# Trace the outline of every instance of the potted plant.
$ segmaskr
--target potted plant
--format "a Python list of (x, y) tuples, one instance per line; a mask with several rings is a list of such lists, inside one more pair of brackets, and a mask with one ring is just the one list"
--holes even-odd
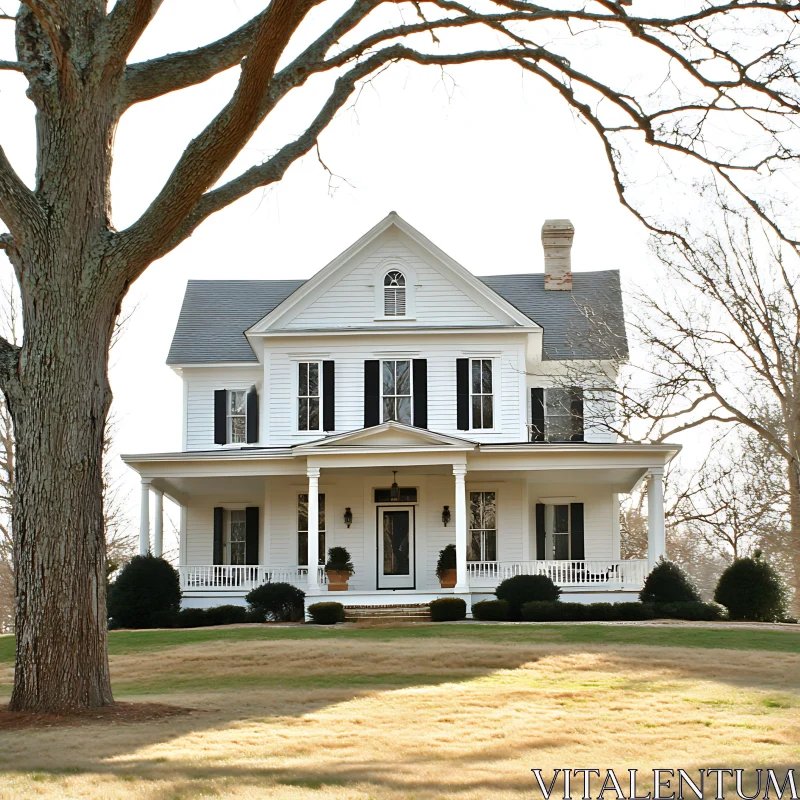
[(328, 591), (347, 591), (349, 578), (355, 572), (350, 555), (346, 548), (342, 547), (331, 547), (328, 551), (328, 559), (325, 565), (325, 569), (328, 580)]
[(457, 578), (456, 561), (456, 548), (454, 544), (449, 544), (440, 551), (436, 569), (436, 575), (440, 582), (441, 588), (451, 588), (455, 587)]

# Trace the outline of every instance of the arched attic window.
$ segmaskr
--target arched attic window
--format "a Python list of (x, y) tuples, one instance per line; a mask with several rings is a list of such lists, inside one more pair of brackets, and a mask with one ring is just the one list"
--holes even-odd
[(390, 270), (385, 276), (383, 281), (384, 291), (384, 316), (390, 316), (394, 317), (406, 315), (406, 281), (404, 275), (398, 270)]

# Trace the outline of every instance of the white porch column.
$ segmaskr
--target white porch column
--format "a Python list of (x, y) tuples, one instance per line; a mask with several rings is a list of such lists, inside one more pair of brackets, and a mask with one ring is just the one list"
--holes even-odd
[(650, 571), (654, 567), (659, 558), (666, 555), (664, 503), (663, 490), (663, 468), (655, 468), (650, 471), (648, 483), (648, 564)]
[(319, 482), (320, 468), (307, 468), (307, 475), (309, 483), (308, 492), (308, 581), (307, 594), (319, 594), (318, 573), (319, 551)]
[(460, 465), (453, 465), (453, 472), (455, 479), (455, 510), (456, 567), (457, 571), (455, 593), (469, 591), (469, 581), (467, 571), (467, 505), (465, 484), (466, 466)]
[(151, 480), (147, 478), (143, 478), (141, 482), (140, 532), (139, 539), (139, 555), (146, 555), (150, 548), (149, 531), (150, 521), (149, 517), (150, 495), (150, 488)]
[(155, 503), (154, 516), (153, 541), (153, 555), (158, 558), (161, 558), (163, 554), (163, 492), (154, 488), (153, 491)]

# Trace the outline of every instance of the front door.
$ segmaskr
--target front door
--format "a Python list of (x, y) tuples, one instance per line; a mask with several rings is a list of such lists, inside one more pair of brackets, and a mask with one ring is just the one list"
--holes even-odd
[(393, 506), (378, 508), (378, 537), (377, 546), (378, 568), (378, 589), (415, 589), (414, 568), (414, 516), (415, 510), (413, 506)]

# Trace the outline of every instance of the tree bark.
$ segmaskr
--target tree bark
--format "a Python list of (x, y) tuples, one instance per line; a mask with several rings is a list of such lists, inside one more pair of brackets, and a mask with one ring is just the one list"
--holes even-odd
[(791, 568), (793, 572), (792, 581), (794, 592), (792, 600), (792, 613), (795, 617), (800, 618), (800, 474), (798, 470), (798, 464), (793, 460), (788, 463), (789, 503), (790, 531), (789, 542), (791, 549)]
[(95, 707), (113, 703), (107, 654), (105, 553), (102, 505), (102, 453), (104, 424), (111, 397), (106, 371), (109, 319), (102, 319), (92, 310), (82, 313), (56, 294), (36, 310), (38, 318), (33, 341), (27, 340), (25, 363), (21, 364), (19, 387), (7, 396), (15, 424), (17, 463), (17, 490), (13, 516), (16, 596), (15, 621), (17, 640), (15, 680), (10, 709), (61, 712), (80, 707)]

